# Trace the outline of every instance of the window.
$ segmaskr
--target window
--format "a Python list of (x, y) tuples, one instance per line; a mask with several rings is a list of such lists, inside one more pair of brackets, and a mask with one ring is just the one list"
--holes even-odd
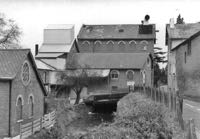
[(140, 42), (142, 49), (143, 50), (147, 50), (147, 48), (148, 42), (144, 40)]
[(131, 70), (128, 70), (126, 73), (128, 81), (129, 80), (133, 80), (134, 74), (135, 73)]
[(187, 53), (185, 51), (184, 58), (185, 64), (187, 61)]
[(84, 47), (89, 47), (90, 46), (90, 42), (88, 41), (84, 41), (81, 46)]
[(150, 60), (151, 62), (150, 58), (147, 58), (147, 66), (150, 67)]
[(189, 55), (191, 55), (191, 41), (189, 41), (187, 47), (188, 56)]
[(111, 79), (118, 79), (119, 77), (119, 72), (115, 70), (114, 70), (112, 71), (111, 72)]
[(129, 44), (131, 47), (135, 47), (137, 43), (133, 40), (129, 42)]
[(124, 47), (126, 43), (123, 41), (119, 41), (118, 43), (119, 47)]
[(109, 41), (106, 43), (108, 47), (109, 46), (113, 47), (114, 46), (114, 42), (110, 40), (111, 41)]
[(22, 78), (21, 76), (22, 80), (22, 81), (24, 85), (28, 85), (28, 84), (30, 80), (30, 70), (28, 62), (25, 61), (22, 67), (22, 76), (21, 74)]
[(94, 46), (99, 47), (103, 44), (102, 43), (101, 41), (95, 41), (94, 44)]
[(18, 121), (22, 120), (23, 108), (23, 101), (22, 96), (18, 96), (16, 102), (16, 117), (17, 121)]
[(29, 98), (28, 102), (29, 108), (29, 117), (33, 117), (34, 109), (34, 102), (33, 95), (30, 95)]

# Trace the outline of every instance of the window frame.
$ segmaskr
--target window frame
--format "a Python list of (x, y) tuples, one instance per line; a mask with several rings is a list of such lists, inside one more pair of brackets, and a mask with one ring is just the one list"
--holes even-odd
[[(34, 98), (33, 94), (30, 94), (28, 98), (29, 112), (29, 118), (32, 118), (34, 115)], [(32, 102), (30, 107), (30, 105), (30, 98), (32, 98)], [(31, 108), (31, 109), (30, 110), (30, 108)]]
[(94, 46), (97, 47), (98, 47), (97, 44), (98, 43), (99, 43), (101, 47), (102, 43), (100, 40), (98, 40), (94, 42)]
[[(24, 103), (23, 96), (22, 95), (18, 95), (16, 101), (16, 121), (18, 122), (22, 122), (23, 120), (23, 107)], [(18, 106), (19, 108), (18, 103), (19, 99), (21, 99), (21, 105), (19, 111), (20, 109), (20, 114), (18, 118)]]
[[(125, 47), (126, 43), (125, 41), (119, 41), (118, 44), (119, 47)], [(123, 46), (120, 46), (121, 43), (123, 43)]]
[(112, 43), (112, 48), (114, 46), (114, 42), (111, 40), (110, 40), (106, 42), (106, 45), (110, 45), (108, 44)]
[[(126, 77), (129, 81), (133, 81), (134, 79), (134, 75), (136, 73), (132, 70), (127, 70), (126, 73)], [(128, 73), (131, 72), (132, 72), (133, 78), (131, 79), (128, 78)]]
[[(31, 72), (30, 65), (28, 61), (24, 61), (24, 62), (21, 69), (21, 77), (22, 83), (26, 86), (30, 83), (31, 77)], [(28, 70), (28, 81), (24, 81), (24, 76), (25, 72), (24, 74), (24, 68), (25, 64), (27, 64)], [(26, 72), (26, 74), (27, 74), (27, 73)]]
[[(149, 45), (148, 41), (144, 40), (142, 40), (141, 42), (140, 40), (140, 45), (142, 45), (144, 51), (145, 50), (146, 52), (147, 48), (148, 43)], [(144, 43), (144, 47), (143, 45)]]
[(84, 44), (87, 43), (89, 48), (90, 44), (90, 42), (88, 41), (83, 41), (81, 44), (82, 47), (85, 47)]
[[(117, 70), (112, 70), (110, 73), (110, 78), (113, 80), (118, 80), (119, 78), (119, 71)], [(114, 72), (118, 73), (116, 75), (118, 76), (113, 78), (113, 72)]]
[(131, 45), (134, 41), (134, 46), (138, 45), (137, 44), (137, 42), (133, 40), (132, 40), (130, 41), (129, 42), (129, 46), (133, 47), (133, 45)]
[(192, 49), (191, 46), (191, 41), (189, 40), (187, 44), (187, 55), (189, 55), (190, 56), (192, 52), (191, 49)]

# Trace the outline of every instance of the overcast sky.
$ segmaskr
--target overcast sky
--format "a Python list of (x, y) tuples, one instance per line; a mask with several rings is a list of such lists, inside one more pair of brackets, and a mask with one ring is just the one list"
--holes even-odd
[(162, 47), (166, 50), (164, 42), (165, 38), (165, 24), (168, 23), (170, 18), (176, 18), (179, 13), (183, 16), (186, 23), (200, 22), (200, 2), (197, 0), (137, 0), (0, 0), (0, 12), (4, 13), (6, 17), (14, 19), (18, 24), (23, 32), (21, 43), (23, 47), (30, 48), (34, 51), (34, 46), (37, 42), (37, 44), (41, 45), (43, 38), (43, 29), (49, 24), (75, 24), (75, 30), (77, 34), (82, 24), (139, 24), (146, 14), (150, 14), (150, 23), (155, 23), (158, 31), (159, 29), (159, 33), (157, 33), (157, 46)]

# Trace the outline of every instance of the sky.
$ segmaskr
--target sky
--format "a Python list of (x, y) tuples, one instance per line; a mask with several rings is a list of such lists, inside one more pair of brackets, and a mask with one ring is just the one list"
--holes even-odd
[(49, 24), (75, 24), (75, 34), (77, 35), (82, 24), (140, 24), (146, 14), (150, 14), (150, 23), (156, 24), (156, 29), (160, 31), (157, 34), (157, 42), (156, 46), (163, 48), (163, 50), (167, 50), (167, 47), (165, 45), (165, 25), (169, 22), (170, 18), (176, 19), (179, 13), (184, 19), (186, 23), (194, 23), (200, 21), (200, 1), (196, 0), (0, 0), (0, 13), (4, 13), (8, 19), (9, 18), (14, 19), (21, 29), (23, 33), (20, 40), (20, 44), (25, 48), (30, 48), (34, 53), (34, 48), (35, 44), (41, 45), (43, 40), (43, 29)]

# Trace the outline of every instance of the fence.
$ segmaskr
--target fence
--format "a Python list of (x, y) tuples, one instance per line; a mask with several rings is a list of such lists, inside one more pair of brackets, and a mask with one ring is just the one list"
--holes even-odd
[(37, 131), (39, 131), (43, 128), (49, 129), (51, 127), (55, 124), (56, 112), (57, 111), (54, 111), (50, 113), (45, 115), (41, 118), (35, 120), (27, 123), (25, 124), (21, 124), (20, 127), (20, 138), (23, 139), (24, 139), (33, 134)]
[(180, 96), (179, 92), (177, 91), (166, 91), (162, 90), (159, 88), (142, 87), (136, 87), (135, 89), (140, 92), (142, 93), (156, 102), (162, 103), (163, 104), (171, 110), (174, 114), (175, 118), (179, 124), (181, 128), (185, 131), (185, 139), (197, 139), (195, 124), (193, 119), (188, 120), (187, 123), (187, 125), (184, 121), (182, 116), (183, 112), (183, 100)]

